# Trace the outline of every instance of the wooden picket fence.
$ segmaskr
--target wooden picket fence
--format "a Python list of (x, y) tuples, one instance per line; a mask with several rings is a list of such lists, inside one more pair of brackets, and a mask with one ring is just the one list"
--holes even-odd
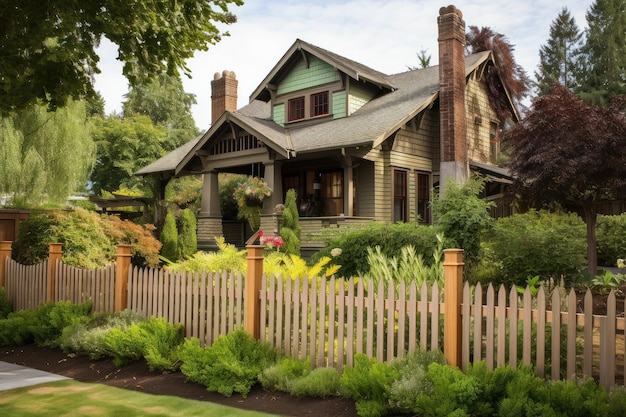
[(445, 252), (445, 283), (443, 287), (411, 284), (390, 285), (372, 280), (328, 277), (291, 278), (262, 275), (262, 247), (249, 248), (248, 278), (233, 273), (173, 274), (161, 269), (129, 268), (130, 248), (120, 248), (117, 262), (102, 270), (86, 271), (62, 265), (59, 250), (51, 248), (51, 258), (39, 265), (27, 267), (12, 261), (0, 243), (0, 280), (16, 310), (35, 307), (48, 299), (80, 302), (91, 297), (96, 311), (119, 311), (126, 309), (184, 324), (187, 337), (198, 337), (203, 345), (209, 345), (219, 336), (241, 327), (286, 354), (298, 358), (310, 358), (313, 366), (343, 367), (352, 365), (355, 354), (363, 353), (380, 361), (390, 361), (418, 348), (443, 350), (449, 362), (465, 369), (474, 361), (485, 360), (489, 369), (504, 365), (532, 364), (539, 375), (552, 379), (593, 377), (606, 387), (624, 384), (625, 365), (624, 356), (624, 310), (617, 311), (617, 297), (613, 291), (608, 295), (606, 315), (594, 313), (591, 293), (587, 291), (581, 303), (573, 290), (565, 294), (560, 288), (542, 289), (533, 297), (528, 287), (522, 296), (514, 289), (474, 286), (462, 282), (462, 251)]

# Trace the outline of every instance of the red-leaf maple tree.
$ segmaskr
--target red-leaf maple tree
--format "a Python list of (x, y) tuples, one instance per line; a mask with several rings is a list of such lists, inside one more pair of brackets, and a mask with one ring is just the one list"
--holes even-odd
[(624, 113), (626, 106), (626, 97), (616, 97), (607, 108), (587, 104), (563, 86), (557, 85), (552, 94), (540, 97), (533, 103), (532, 108), (525, 119), (513, 127), (506, 137), (505, 142), (512, 154), (507, 166), (516, 178), (519, 193), (531, 204), (540, 206), (555, 202), (573, 209), (582, 216), (587, 226), (587, 259), (590, 276), (597, 274), (597, 255), (595, 229), (599, 204), (626, 196), (626, 119)]

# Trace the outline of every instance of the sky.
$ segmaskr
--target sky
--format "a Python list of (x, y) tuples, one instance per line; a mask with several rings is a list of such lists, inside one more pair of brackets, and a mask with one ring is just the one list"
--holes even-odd
[[(437, 65), (437, 18), (440, 8), (451, 3), (428, 0), (326, 0), (319, 2), (304, 0), (244, 0), (244, 6), (231, 6), (231, 10), (238, 18), (237, 23), (222, 27), (231, 34), (215, 45), (209, 45), (209, 50), (196, 53), (187, 63), (193, 78), (182, 76), (185, 91), (196, 95), (197, 104), (191, 108), (197, 127), (203, 131), (210, 127), (211, 110), (210, 83), (215, 73), (225, 70), (234, 71), (238, 80), (238, 108), (247, 104), (252, 93), (295, 41), (300, 39), (348, 58), (387, 74), (403, 73), (410, 67), (419, 67), (418, 53), (424, 49), (431, 58), (431, 65)], [(581, 31), (586, 28), (585, 15), (594, 0), (569, 0), (565, 1), (543, 0), (501, 0), (497, 2), (482, 0), (456, 1), (452, 3), (462, 11), (467, 30), (471, 26), (487, 26), (496, 32), (505, 35), (514, 48), (515, 59), (533, 80), (538, 65), (540, 47), (548, 41), (550, 26), (564, 6), (568, 8)], [(115, 45), (104, 39), (99, 49), (101, 74), (95, 75), (95, 87), (104, 97), (106, 114), (120, 113), (124, 96), (128, 91), (128, 84), (122, 73), (122, 65), (117, 59), (117, 50)]]

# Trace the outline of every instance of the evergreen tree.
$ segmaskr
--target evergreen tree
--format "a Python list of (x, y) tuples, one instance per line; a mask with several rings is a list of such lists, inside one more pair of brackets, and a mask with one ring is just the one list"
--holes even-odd
[(187, 259), (197, 252), (196, 218), (190, 209), (185, 209), (181, 211), (179, 218), (179, 224), (178, 243), (180, 259)]
[(174, 262), (178, 261), (179, 257), (178, 238), (178, 234), (175, 215), (171, 212), (166, 215), (165, 220), (160, 236), (160, 240), (162, 244), (161, 252), (161, 256), (169, 261)]
[(575, 89), (577, 86), (577, 79), (576, 74), (581, 44), (582, 33), (567, 8), (563, 7), (557, 18), (553, 21), (550, 27), (550, 36), (546, 44), (541, 46), (539, 53), (540, 57), (539, 70), (535, 72), (539, 96), (551, 93), (555, 84), (558, 83), (570, 89)]
[(283, 242), (282, 251), (287, 254), (300, 255), (300, 247), (301, 237), (298, 210), (296, 200), (296, 193), (294, 189), (289, 189), (285, 198), (285, 208), (283, 214), (282, 225), (280, 233)]
[(596, 0), (589, 9), (586, 15), (588, 27), (586, 41), (582, 48), (582, 67), (580, 85), (577, 92), (582, 99), (591, 104), (606, 106), (612, 98), (618, 95), (626, 94), (626, 0)]

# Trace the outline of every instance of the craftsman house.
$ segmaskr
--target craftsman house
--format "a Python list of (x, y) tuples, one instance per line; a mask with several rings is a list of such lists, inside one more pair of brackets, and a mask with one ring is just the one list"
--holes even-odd
[[(465, 24), (458, 8), (441, 8), (439, 19), (439, 65), (392, 75), (385, 74), (298, 39), (251, 94), (249, 104), (237, 110), (237, 78), (230, 70), (215, 74), (212, 84), (212, 126), (206, 133), (138, 172), (137, 175), (159, 175), (164, 179), (174, 176), (203, 174), (202, 207), (198, 214), (198, 242), (206, 246), (218, 235), (240, 244), (247, 236), (222, 222), (218, 189), (219, 173), (241, 173), (263, 177), (274, 190), (274, 194), (263, 202), (262, 230), (275, 230), (275, 207), (283, 202), (286, 190), (296, 189), (300, 205), (303, 248), (317, 246), (306, 237), (323, 227), (341, 227), (373, 220), (390, 222), (431, 221), (429, 209), (432, 188), (442, 186), (450, 178), (464, 180), (472, 168), (488, 174), (494, 181), (489, 193), (498, 194), (500, 183), (507, 183), (506, 173), (495, 166), (499, 151), (499, 122), (491, 105), (484, 74), (494, 62), (491, 51), (465, 56)], [(511, 113), (517, 118), (517, 112), (511, 103)]]

